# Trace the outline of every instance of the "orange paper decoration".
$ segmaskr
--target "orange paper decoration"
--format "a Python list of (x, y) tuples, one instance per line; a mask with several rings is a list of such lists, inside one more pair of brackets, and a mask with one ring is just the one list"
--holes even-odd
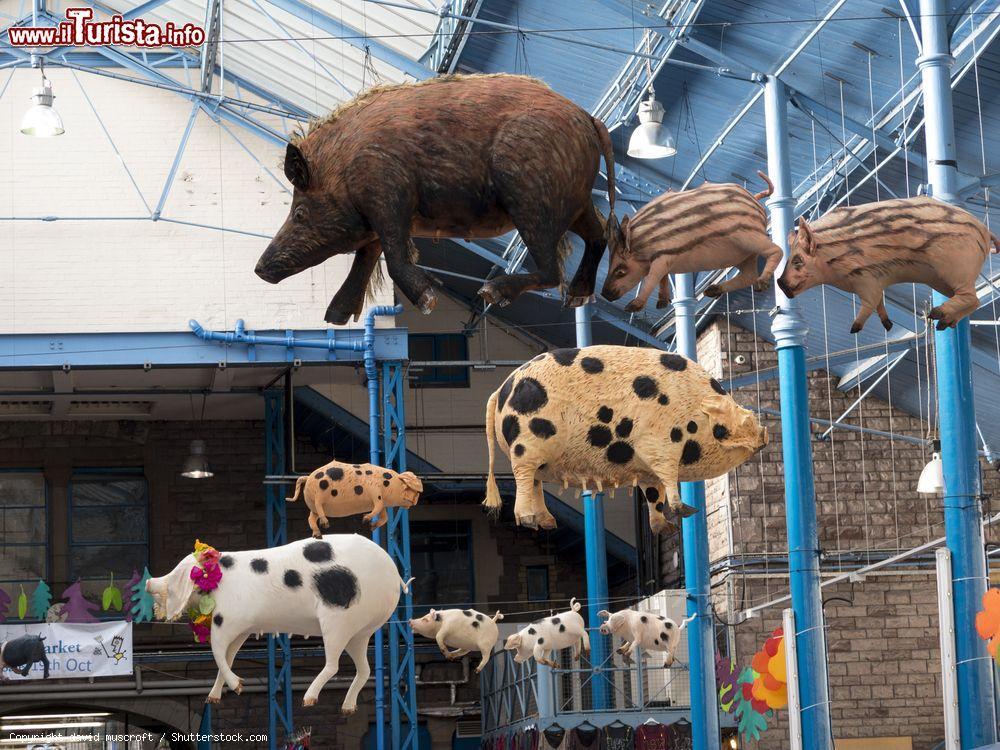
[[(785, 652), (782, 628), (778, 627), (765, 643), (762, 649), (755, 654), (752, 661), (752, 667), (758, 674), (752, 685), (752, 698), (765, 703), (770, 710), (784, 708), (788, 701), (786, 679)], [(997, 626), (1000, 627), (1000, 612), (998, 612)], [(997, 603), (1000, 604), (1000, 596)]]
[(980, 637), (987, 642), (987, 650), (994, 659), (998, 659), (998, 645), (1000, 645), (1000, 589), (991, 588), (983, 596), (982, 600), (983, 610), (977, 614), (975, 623), (977, 631)]

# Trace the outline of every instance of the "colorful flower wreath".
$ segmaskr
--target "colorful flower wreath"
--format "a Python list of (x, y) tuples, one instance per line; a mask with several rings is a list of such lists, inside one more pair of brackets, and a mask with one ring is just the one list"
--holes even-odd
[(222, 571), (219, 565), (220, 554), (215, 548), (196, 540), (193, 556), (198, 564), (191, 567), (190, 576), (195, 586), (201, 593), (195, 606), (189, 610), (189, 626), (197, 643), (206, 643), (210, 641), (211, 617), (215, 607), (215, 601), (210, 592), (218, 588), (222, 578)]

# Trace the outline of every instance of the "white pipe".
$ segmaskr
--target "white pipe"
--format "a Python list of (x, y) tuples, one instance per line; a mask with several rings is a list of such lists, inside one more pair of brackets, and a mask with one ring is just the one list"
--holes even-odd
[(960, 750), (960, 727), (958, 710), (957, 668), (955, 650), (954, 612), (952, 597), (951, 551), (944, 546), (936, 551), (938, 614), (944, 710), (945, 736), (944, 750)]
[(783, 612), (782, 621), (786, 668), (786, 681), (788, 700), (788, 715), (790, 746), (791, 750), (803, 750), (801, 707), (799, 703), (799, 682), (796, 641), (795, 637), (796, 627), (794, 609), (786, 608)]

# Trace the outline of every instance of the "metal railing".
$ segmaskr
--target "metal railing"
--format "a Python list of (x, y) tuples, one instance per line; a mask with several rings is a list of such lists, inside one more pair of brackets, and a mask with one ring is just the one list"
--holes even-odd
[[(512, 652), (498, 651), (480, 675), (483, 730), (484, 735), (529, 724), (558, 722), (561, 717), (629, 713), (668, 713), (674, 721), (690, 707), (690, 685), (687, 665), (675, 661), (672, 666), (662, 666), (662, 654), (642, 652), (638, 661), (628, 664), (615, 650), (599, 665), (590, 664), (586, 655), (574, 664), (567, 649), (558, 655), (559, 669), (537, 664), (533, 659), (523, 664), (515, 664)], [(599, 679), (606, 683), (607, 706), (595, 705), (593, 688)], [(604, 637), (595, 629), (587, 629), (591, 639)], [(573, 726), (577, 720), (562, 719), (563, 726)]]

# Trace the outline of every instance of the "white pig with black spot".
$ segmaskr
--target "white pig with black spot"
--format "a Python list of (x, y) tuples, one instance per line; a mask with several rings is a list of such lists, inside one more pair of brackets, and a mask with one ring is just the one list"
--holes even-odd
[(410, 619), (409, 623), (414, 632), (425, 637), (435, 639), (442, 653), (449, 661), (458, 659), (472, 651), (478, 651), (481, 655), (481, 661), (475, 670), (477, 674), (487, 665), (499, 636), (496, 623), (504, 618), (499, 610), (492, 618), (473, 609), (454, 609), (440, 610), (432, 609), (421, 618)]
[(612, 613), (604, 609), (597, 614), (605, 621), (600, 627), (601, 635), (621, 637), (624, 644), (616, 650), (628, 663), (637, 658), (640, 649), (664, 654), (663, 666), (672, 665), (681, 637), (680, 632), (687, 626), (687, 619), (678, 627), (675, 621), (669, 618), (651, 613), (627, 609)]
[[(326, 664), (305, 692), (303, 706), (314, 706), (324, 685), (337, 674), (341, 653), (346, 651), (353, 661), (357, 672), (342, 703), (342, 713), (349, 714), (356, 712), (358, 695), (371, 674), (366, 653), (372, 634), (388, 620), (398, 605), (400, 588), (407, 589), (390, 557), (380, 546), (359, 534), (325, 536), (321, 540), (307, 539), (273, 548), (221, 553), (219, 563), (223, 576), (212, 594), (215, 604), (210, 633), (211, 647), (219, 673), (206, 702), (218, 703), (224, 682), (237, 695), (243, 690), (243, 680), (232, 671), (233, 658), (251, 634), (286, 634), (323, 637)], [(147, 580), (146, 589), (154, 598), (154, 613), (158, 619), (177, 620), (198, 601), (199, 595), (189, 573), (198, 561), (189, 554), (167, 575)]]
[(590, 641), (583, 618), (579, 613), (581, 606), (574, 597), (570, 602), (570, 610), (542, 619), (523, 628), (508, 637), (504, 646), (505, 650), (514, 652), (513, 658), (516, 663), (522, 663), (533, 657), (538, 663), (556, 668), (560, 667), (549, 654), (571, 647), (573, 661), (578, 661), (581, 655), (590, 652)]

